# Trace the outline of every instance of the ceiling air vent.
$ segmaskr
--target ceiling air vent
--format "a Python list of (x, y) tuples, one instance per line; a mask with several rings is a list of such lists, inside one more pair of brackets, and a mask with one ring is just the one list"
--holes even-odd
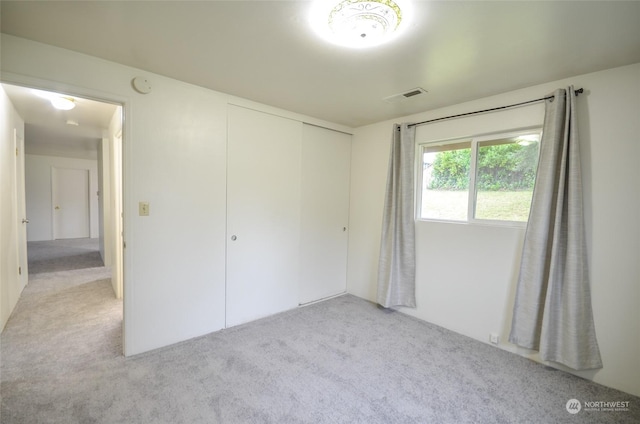
[(397, 94), (384, 98), (383, 100), (389, 103), (393, 103), (397, 102), (420, 95), (427, 93), (427, 91), (422, 88), (418, 87), (403, 93)]

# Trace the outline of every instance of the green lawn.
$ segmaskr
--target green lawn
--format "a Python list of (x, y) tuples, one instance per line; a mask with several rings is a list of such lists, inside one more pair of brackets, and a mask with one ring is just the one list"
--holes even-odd
[[(482, 191), (477, 194), (476, 219), (486, 219), (527, 222), (532, 193), (528, 191)], [(422, 199), (422, 218), (457, 220), (467, 220), (468, 191), (425, 190)]]

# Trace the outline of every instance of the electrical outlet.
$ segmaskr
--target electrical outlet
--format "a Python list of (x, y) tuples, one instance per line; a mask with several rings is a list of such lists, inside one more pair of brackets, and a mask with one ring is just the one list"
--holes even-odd
[(490, 336), (490, 342), (493, 344), (499, 344), (499, 335), (494, 333), (491, 333)]
[(150, 212), (149, 207), (149, 202), (139, 202), (139, 216), (149, 216)]

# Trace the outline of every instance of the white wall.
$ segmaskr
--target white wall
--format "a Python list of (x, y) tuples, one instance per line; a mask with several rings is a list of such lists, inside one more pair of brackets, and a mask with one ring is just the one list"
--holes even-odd
[[(2, 78), (6, 81), (124, 104), (124, 227), (126, 247), (124, 255), (124, 351), (129, 356), (224, 328), (226, 208), (226, 177), (227, 105), (231, 103), (326, 127), (344, 131), (348, 128), (248, 101), (93, 57), (7, 35), (1, 34), (1, 54)], [(152, 86), (151, 94), (142, 95), (132, 89), (130, 80), (139, 75), (147, 76)], [(137, 216), (139, 201), (150, 202), (150, 217)]]
[[(384, 122), (356, 129), (353, 139), (348, 291), (375, 302), (377, 263), (392, 122), (415, 122), (538, 98), (571, 84), (586, 91), (577, 100), (584, 184), (584, 207), (593, 303), (597, 335), (604, 364), (603, 370), (575, 373), (581, 376), (636, 395), (640, 395), (640, 245), (640, 224), (638, 218), (640, 207), (640, 168), (637, 164), (640, 151), (640, 65), (636, 64), (541, 85), (421, 114)], [(417, 222), (417, 308), (401, 311), (487, 343), (489, 334), (495, 332), (501, 335), (501, 348), (525, 355), (530, 354), (506, 342), (510, 328), (512, 307), (524, 233), (523, 229), (482, 225)], [(541, 125), (544, 113), (543, 103), (505, 111), (446, 121), (417, 127), (417, 142), (486, 133), (516, 128)]]
[(18, 276), (18, 253), (17, 249), (18, 237), (16, 226), (18, 219), (16, 215), (16, 203), (13, 193), (16, 182), (14, 132), (15, 128), (19, 137), (24, 138), (24, 122), (11, 103), (0, 85), (0, 332), (3, 329), (18, 300), (23, 287)]
[(52, 190), (51, 171), (53, 167), (60, 168), (81, 169), (89, 171), (90, 231), (90, 236), (96, 239), (99, 235), (98, 190), (98, 164), (97, 160), (58, 157), (27, 154), (25, 158), (25, 176), (27, 216), (30, 222), (27, 228), (27, 241), (53, 240), (52, 215)]

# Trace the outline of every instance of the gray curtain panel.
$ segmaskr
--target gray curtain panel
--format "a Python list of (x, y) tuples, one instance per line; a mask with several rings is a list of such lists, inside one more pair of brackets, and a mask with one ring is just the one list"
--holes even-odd
[(415, 127), (410, 127), (406, 124), (395, 124), (393, 130), (383, 218), (381, 244), (378, 273), (378, 287), (377, 302), (384, 307), (402, 306), (415, 307), (415, 233), (414, 210), (414, 191)]
[(573, 88), (555, 90), (553, 99), (547, 100), (539, 162), (530, 215), (526, 232), (513, 314), (512, 326), (509, 341), (517, 345), (540, 351), (541, 359), (560, 363), (577, 370), (603, 368), (594, 327), (586, 253), (580, 161), (574, 93)]

